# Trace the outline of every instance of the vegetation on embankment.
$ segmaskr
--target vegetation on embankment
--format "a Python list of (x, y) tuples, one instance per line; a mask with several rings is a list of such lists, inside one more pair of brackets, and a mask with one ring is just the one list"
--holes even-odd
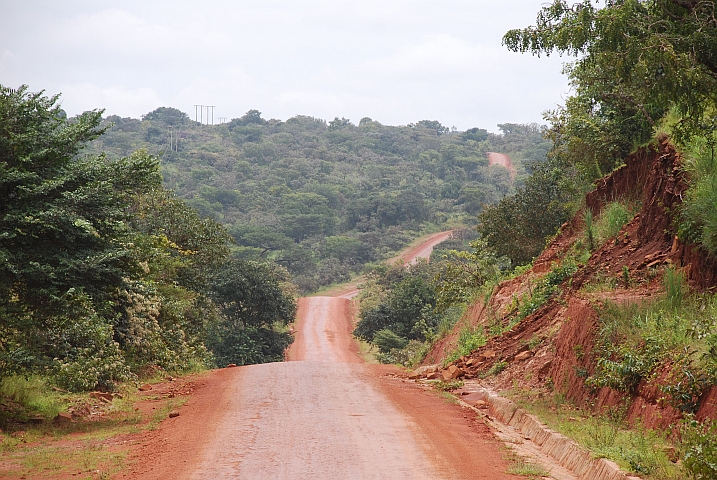
[[(658, 462), (619, 442), (617, 452), (594, 452), (611, 456), (625, 468), (650, 478), (717, 478), (717, 450), (713, 422), (717, 412), (716, 340), (717, 320), (713, 310), (717, 273), (717, 212), (715, 208), (717, 80), (717, 27), (715, 2), (646, 1), (610, 2), (603, 6), (588, 0), (572, 5), (557, 0), (542, 8), (535, 27), (507, 32), (503, 42), (512, 50), (539, 54), (562, 53), (578, 57), (566, 69), (575, 90), (564, 106), (547, 114), (552, 145), (547, 162), (537, 166), (517, 192), (479, 214), (480, 258), (507, 259), (512, 268), (499, 268), (503, 282), (485, 282), (479, 275), (469, 286), (475, 297), (454, 329), (434, 342), (426, 361), (436, 362), (480, 344), (478, 349), (453, 361), (468, 377), (479, 377), (494, 388), (536, 392), (552, 400), (562, 398), (593, 415), (611, 411), (619, 413), (614, 431), (630, 428), (658, 429), (657, 437), (676, 442)], [(481, 281), (492, 294), (480, 296)], [(680, 465), (661, 467), (667, 457)], [(649, 432), (637, 441), (652, 442)]]

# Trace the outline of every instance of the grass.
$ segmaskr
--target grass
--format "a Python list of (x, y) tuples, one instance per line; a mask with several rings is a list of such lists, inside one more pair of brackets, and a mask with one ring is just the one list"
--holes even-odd
[(717, 134), (713, 134), (712, 138), (694, 138), (687, 147), (685, 168), (690, 180), (690, 186), (687, 190), (680, 210), (679, 227), (679, 236), (684, 240), (690, 240), (698, 243), (708, 252), (713, 255), (717, 255), (717, 159), (715, 155), (715, 145)]
[[(623, 227), (632, 219), (639, 209), (639, 203), (627, 201), (616, 201), (606, 204), (597, 221), (591, 222), (592, 225), (591, 232), (594, 231), (595, 245), (601, 245), (609, 240), (615, 239)], [(589, 231), (587, 235), (591, 235)]]
[(445, 358), (443, 362), (444, 366), (454, 361), (463, 356), (467, 355), (485, 345), (487, 340), (482, 327), (474, 327), (468, 324), (463, 326), (459, 332), (456, 348), (449, 354)]
[[(162, 420), (166, 419), (170, 411), (179, 407), (187, 400), (184, 396), (164, 400), (159, 398), (156, 407), (148, 417), (134, 409), (135, 403), (140, 400), (152, 400), (151, 396), (140, 396), (133, 385), (120, 386), (121, 397), (116, 397), (111, 404), (104, 405), (104, 417), (97, 420), (76, 421), (68, 424), (57, 424), (47, 421), (36, 425), (19, 423), (15, 412), (15, 419), (7, 419), (7, 426), (0, 434), (0, 478), (35, 478), (49, 476), (69, 476), (89, 479), (108, 478), (121, 470), (124, 464), (126, 452), (108, 448), (105, 441), (119, 435), (130, 434), (157, 428)], [(72, 394), (52, 390), (42, 378), (8, 377), (0, 385), (0, 400), (4, 406), (3, 411), (8, 412), (8, 404), (24, 413), (25, 417), (41, 414), (48, 419), (72, 405), (79, 409), (83, 404), (97, 403), (89, 400), (87, 394)], [(12, 437), (10, 432), (21, 429), (26, 433), (21, 437)]]
[(686, 478), (685, 472), (677, 465), (671, 462), (666, 452), (669, 443), (666, 438), (666, 434), (644, 429), (637, 425), (629, 429), (624, 420), (624, 410), (618, 408), (606, 409), (600, 416), (581, 409), (567, 402), (560, 396), (549, 398), (533, 398), (530, 392), (519, 392), (513, 396), (520, 407), (537, 416), (550, 428), (568, 437), (588, 450), (597, 458), (606, 458), (618, 464), (623, 470), (638, 474), (643, 478), (651, 480), (676, 480)]
[(543, 467), (519, 458), (512, 459), (512, 463), (506, 473), (527, 477), (531, 480), (536, 480), (548, 476), (550, 472)]
[(635, 389), (641, 380), (650, 378), (660, 365), (671, 365), (671, 373), (662, 386), (666, 401), (683, 412), (690, 413), (696, 409), (699, 396), (704, 389), (717, 382), (717, 297), (709, 294), (684, 297), (683, 280), (680, 274), (668, 267), (664, 275), (667, 293), (663, 298), (650, 303), (618, 305), (605, 302), (599, 309), (600, 324), (596, 346), (597, 368), (594, 375), (587, 379), (588, 385), (598, 388), (606, 386), (629, 393)]
[[(63, 409), (63, 402), (59, 393), (52, 390), (48, 387), (46, 380), (38, 376), (11, 376), (3, 378), (0, 384), (0, 401), (8, 407), (8, 402), (13, 403), (21, 419), (27, 420), (28, 416), (39, 415), (47, 419), (51, 419)], [(4, 410), (0, 410), (0, 427), (7, 428), (8, 419), (3, 413)]]
[(433, 387), (438, 390), (446, 392), (450, 392), (461, 388), (464, 386), (464, 382), (460, 380), (449, 380), (447, 381), (439, 380), (432, 383)]

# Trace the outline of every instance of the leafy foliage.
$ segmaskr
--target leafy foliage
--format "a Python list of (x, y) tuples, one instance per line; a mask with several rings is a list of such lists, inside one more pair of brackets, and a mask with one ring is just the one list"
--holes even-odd
[[(0, 86), (0, 318), (0, 378), (16, 373), (50, 375), (56, 384), (73, 391), (100, 388), (111, 391), (117, 382), (129, 380), (147, 364), (174, 371), (212, 364), (212, 353), (207, 349), (209, 333), (213, 333), (219, 359), (226, 353), (220, 349), (232, 337), (232, 348), (249, 351), (242, 363), (279, 359), (292, 338), (273, 326), (292, 320), (295, 308), (291, 292), (280, 269), (256, 262), (239, 263), (228, 260), (230, 235), (214, 220), (203, 218), (172, 193), (163, 189), (159, 160), (142, 149), (119, 159), (90, 153), (86, 146), (104, 132), (100, 111), (91, 111), (69, 120), (56, 104), (58, 98), (28, 92), (26, 87), (13, 90)], [(188, 124), (186, 116), (173, 109), (157, 109), (146, 120), (175, 127)], [(156, 132), (146, 131), (149, 138)]]
[(432, 283), (431, 266), (425, 262), (420, 262), (407, 268), (402, 264), (397, 265), (383, 271), (373, 271), (373, 279), (381, 288), (381, 301), (376, 305), (364, 303), (360, 313), (361, 318), (354, 331), (354, 335), (364, 340), (375, 343), (375, 335), (384, 330), (389, 330), (406, 341), (411, 339), (420, 340), (425, 340), (427, 331), (436, 326), (437, 322), (436, 318), (433, 314), (433, 309), (435, 305), (435, 290)]
[(553, 160), (535, 166), (533, 173), (526, 181), (524, 186), (518, 189), (514, 195), (504, 197), (499, 203), (486, 207), (479, 216), (478, 230), (486, 245), (498, 255), (508, 257), (516, 266), (528, 263), (543, 250), (546, 240), (556, 232), (560, 225), (568, 220), (574, 209), (573, 203), (580, 189), (569, 177), (569, 169), (563, 169)]
[(138, 146), (161, 157), (165, 184), (203, 216), (224, 224), (237, 243), (232, 251), (243, 258), (272, 260), (287, 268), (302, 292), (314, 291), (321, 286), (345, 280), (362, 269), (364, 264), (384, 259), (421, 233), (421, 224), (473, 223), (472, 216), (513, 190), (513, 181), (507, 169), (489, 165), (486, 152), (497, 151), (510, 155), (518, 171), (517, 183), (522, 181), (524, 161), (544, 161), (549, 145), (536, 125), (503, 124), (501, 136), (476, 127), (465, 132), (452, 131), (436, 121), (422, 121), (406, 126), (386, 126), (365, 117), (356, 126), (347, 119), (322, 120), (299, 115), (285, 121), (263, 119), (256, 109), (223, 125), (206, 126), (190, 121), (174, 109), (159, 109), (145, 115), (141, 121), (113, 116), (104, 119), (109, 131), (94, 142), (94, 149), (108, 152), (109, 157), (122, 157)]
[[(715, 129), (712, 122), (704, 123), (704, 117), (717, 100), (717, 21), (715, 15), (715, 3), (710, 1), (657, 0), (609, 1), (600, 9), (590, 0), (570, 5), (563, 0), (556, 0), (539, 11), (536, 26), (520, 30), (510, 30), (502, 40), (510, 50), (548, 55), (554, 51), (581, 57), (566, 69), (576, 90), (575, 101), (592, 109), (592, 117), (602, 120), (601, 132), (607, 132), (619, 124), (625, 128), (624, 137), (634, 140), (643, 135), (673, 108), (682, 117), (675, 133), (683, 139)], [(567, 111), (576, 110), (569, 106)]]
[(693, 419), (688, 419), (685, 423), (681, 432), (683, 437), (682, 446), (684, 453), (684, 458), (683, 463), (687, 471), (697, 480), (705, 480), (717, 477), (717, 445), (714, 440), (717, 433), (717, 424), (713, 423), (702, 425)]
[(274, 265), (254, 261), (234, 260), (227, 264), (212, 277), (212, 296), (224, 314), (222, 320), (212, 329), (209, 344), (220, 364), (234, 363), (240, 365), (283, 360), (284, 351), (292, 341), (291, 335), (280, 328), (294, 320), (296, 309), (296, 302), (284, 284), (289, 279), (286, 271)]

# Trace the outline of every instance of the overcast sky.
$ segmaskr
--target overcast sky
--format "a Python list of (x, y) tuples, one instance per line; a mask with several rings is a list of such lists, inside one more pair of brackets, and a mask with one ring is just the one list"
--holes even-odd
[(194, 118), (196, 104), (215, 105), (214, 119), (239, 117), (250, 109), (259, 109), (265, 118), (286, 119), (299, 113), (329, 120), (339, 116), (357, 123), (363, 116), (394, 126), (429, 119), (463, 130), (477, 126), (496, 132), (498, 123), (542, 122), (542, 112), (564, 102), (568, 89), (560, 57), (539, 58), (509, 52), (500, 43), (506, 30), (532, 25), (543, 2), (539, 0), (236, 0), (232, 1), (136, 0), (0, 0), (0, 84), (13, 88), (26, 83), (31, 91), (46, 90), (47, 94), (62, 93), (62, 107), (71, 115), (95, 108), (104, 108), (110, 114), (136, 118), (160, 106), (176, 107)]

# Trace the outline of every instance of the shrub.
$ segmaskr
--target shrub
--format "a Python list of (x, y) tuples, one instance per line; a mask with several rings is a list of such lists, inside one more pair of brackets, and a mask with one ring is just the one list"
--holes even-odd
[(684, 423), (682, 431), (682, 446), (684, 454), (683, 464), (686, 470), (697, 480), (705, 480), (717, 478), (717, 423), (700, 424), (691, 417)]
[(394, 349), (402, 349), (407, 345), (408, 341), (404, 338), (397, 335), (392, 331), (388, 329), (382, 329), (375, 334), (372, 343), (378, 347), (380, 353), (385, 354)]

